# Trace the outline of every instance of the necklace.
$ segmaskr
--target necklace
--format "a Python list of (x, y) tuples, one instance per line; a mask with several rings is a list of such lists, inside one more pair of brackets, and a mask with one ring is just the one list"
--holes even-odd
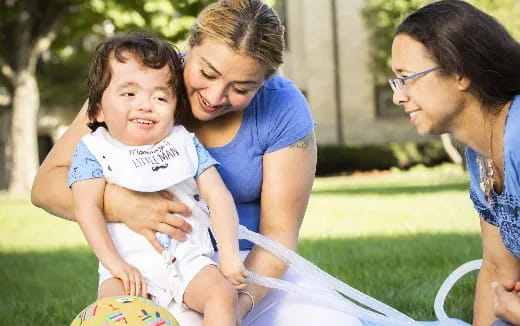
[(494, 183), (494, 170), (493, 168), (494, 164), (492, 154), (493, 156), (493, 133), (496, 115), (493, 115), (491, 122), (490, 142), (490, 146), (489, 155), (486, 157), (479, 153), (477, 157), (477, 161), (479, 168), (481, 179), (480, 187), (484, 194), (487, 201), (489, 207), (491, 208), (492, 204), (491, 200)]

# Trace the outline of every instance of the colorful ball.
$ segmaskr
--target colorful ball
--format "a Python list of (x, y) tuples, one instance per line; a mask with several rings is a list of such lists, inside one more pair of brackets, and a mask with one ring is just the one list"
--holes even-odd
[(129, 296), (121, 296), (117, 297), (110, 297), (99, 300), (91, 304), (78, 314), (72, 322), (70, 326), (106, 326), (133, 325), (137, 326), (141, 325), (152, 326), (179, 326), (177, 321), (166, 309), (150, 300), (139, 297)]

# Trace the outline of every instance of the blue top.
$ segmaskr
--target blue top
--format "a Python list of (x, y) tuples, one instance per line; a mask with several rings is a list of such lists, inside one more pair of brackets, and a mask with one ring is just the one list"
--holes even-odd
[(513, 100), (506, 119), (503, 138), (504, 182), (502, 193), (498, 195), (494, 190), (491, 196), (492, 204), (490, 209), (479, 185), (481, 181), (479, 168), (477, 162), (477, 153), (469, 147), (467, 147), (466, 154), (467, 165), (470, 176), (470, 196), (476, 210), (485, 221), (499, 228), (500, 233), (505, 246), (515, 257), (520, 258), (520, 127), (520, 95), (517, 95)]
[[(68, 177), (68, 183), (69, 187), (74, 183), (83, 180), (94, 178), (99, 178), (103, 177), (103, 169), (101, 165), (92, 153), (87, 147), (83, 141), (80, 141), (77, 145), (71, 161)], [(194, 177), (197, 178), (207, 168), (214, 165), (218, 166), (218, 162), (214, 160), (195, 136), (193, 138), (198, 158), (198, 164), (197, 171)]]
[[(301, 139), (311, 131), (314, 125), (308, 104), (302, 93), (295, 86), (292, 82), (282, 77), (275, 75), (267, 80), (254, 97), (244, 112), (242, 123), (234, 139), (224, 146), (220, 147), (207, 147), (208, 152), (221, 164), (217, 169), (234, 198), (239, 215), (240, 223), (255, 232), (259, 232), (260, 202), (263, 174), (263, 155), (286, 147)], [(243, 250), (250, 249), (253, 245), (247, 241), (241, 241), (239, 247)]]

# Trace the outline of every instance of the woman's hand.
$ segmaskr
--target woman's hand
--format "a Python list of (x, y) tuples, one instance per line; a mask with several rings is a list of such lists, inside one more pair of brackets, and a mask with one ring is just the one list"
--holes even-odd
[(494, 312), (497, 317), (502, 319), (512, 324), (516, 325), (520, 325), (520, 298), (515, 290), (515, 282), (510, 281), (503, 285), (498, 282), (493, 282), (492, 286), (494, 289)]
[(185, 205), (175, 200), (171, 194), (165, 191), (151, 193), (137, 192), (113, 185), (107, 185), (105, 189), (104, 208), (104, 212), (106, 217), (109, 221), (122, 222), (131, 229), (147, 238), (154, 248), (160, 253), (164, 250), (154, 232), (160, 232), (168, 234), (172, 238), (182, 242), (186, 239), (186, 233), (191, 233), (191, 225), (184, 220), (184, 218), (178, 215), (189, 216), (192, 214)]

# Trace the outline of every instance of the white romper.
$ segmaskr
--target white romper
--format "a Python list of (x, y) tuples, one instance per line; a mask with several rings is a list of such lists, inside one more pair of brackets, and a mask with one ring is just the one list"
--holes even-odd
[[(196, 199), (206, 213), (208, 207), (199, 194), (194, 177), (197, 171), (198, 159), (192, 135), (182, 126), (175, 126), (167, 137), (154, 145), (136, 146), (127, 146), (114, 139), (104, 128), (100, 127), (94, 132), (84, 136), (82, 140), (102, 166), (106, 181), (134, 191), (151, 192), (162, 190), (179, 191)], [(146, 280), (148, 291), (156, 299), (157, 303), (165, 307), (173, 300), (178, 303), (182, 303), (184, 293), (188, 284), (202, 268), (215, 263), (210, 257), (215, 253), (209, 235), (209, 215), (198, 216), (194, 214), (186, 221), (192, 225), (192, 231), (184, 242), (178, 242), (172, 239), (169, 252), (176, 260), (173, 265), (167, 264), (161, 255), (152, 246), (145, 237), (133, 231), (122, 223), (106, 223), (115, 246), (122, 258), (130, 264), (138, 268)], [(100, 262), (98, 271), (100, 283), (113, 276)]]

